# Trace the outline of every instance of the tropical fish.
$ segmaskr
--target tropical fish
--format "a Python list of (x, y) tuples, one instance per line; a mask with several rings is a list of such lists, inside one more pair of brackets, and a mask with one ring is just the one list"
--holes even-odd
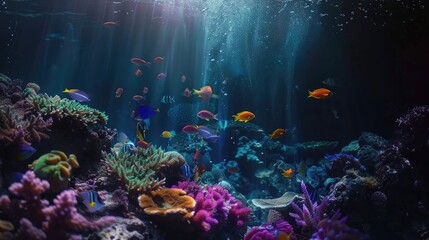
[(338, 85), (334, 79), (332, 78), (326, 78), (326, 79), (322, 81), (322, 83), (328, 86), (334, 86), (334, 87), (338, 86)]
[(29, 159), (36, 151), (36, 149), (30, 145), (28, 144), (20, 144), (18, 147), (16, 157), (17, 160), (22, 161)]
[(199, 90), (193, 89), (193, 93), (194, 95), (198, 95), (202, 100), (206, 102), (210, 100), (212, 98), (218, 98), (218, 96), (214, 94), (213, 95), (212, 88), (209, 86), (204, 86)]
[(197, 115), (199, 118), (207, 121), (214, 120), (218, 120), (217, 117), (217, 115), (215, 115), (209, 111), (205, 110), (202, 110), (198, 112)]
[(106, 27), (114, 27), (118, 25), (117, 22), (109, 21), (105, 22), (102, 24)]
[(175, 103), (175, 101), (174, 96), (163, 96), (161, 100), (162, 103)]
[(117, 141), (123, 143), (128, 142), (129, 140), (128, 136), (123, 132), (119, 132), (117, 137)]
[(79, 195), (87, 209), (87, 211), (92, 213), (101, 210), (104, 206), (104, 205), (100, 199), (100, 198), (97, 192), (92, 190), (93, 191), (88, 191), (80, 192)]
[(238, 113), (235, 115), (233, 115), (234, 119), (234, 121), (236, 121), (245, 122), (245, 123), (253, 119), (254, 117), (255, 119), (255, 115), (251, 112), (247, 111), (243, 111), (239, 113)]
[(294, 176), (294, 172), (293, 172), (292, 168), (290, 168), (286, 170), (282, 170), (282, 175), (287, 178), (292, 178)]
[(137, 146), (141, 148), (146, 149), (148, 148), (150, 144), (147, 142), (143, 140), (140, 140), (137, 142)]
[(143, 92), (143, 94), (148, 94), (149, 90), (149, 88), (148, 87), (144, 87)]
[(164, 61), (164, 58), (159, 56), (157, 57), (155, 57), (153, 61), (158, 64)]
[(176, 134), (174, 130), (170, 131), (163, 131), (161, 135), (162, 138), (166, 138), (168, 139), (174, 137)]
[(189, 165), (185, 164), (187, 165), (184, 165), (180, 167), (182, 171), (182, 176), (187, 180), (189, 180), (193, 175), (192, 170)]
[(270, 134), (269, 135), (270, 139), (279, 138), (285, 134), (286, 132), (286, 130), (284, 129), (279, 128), (275, 130)]
[(191, 91), (187, 88), (185, 88), (183, 95), (187, 97), (190, 97), (192, 95)]
[(136, 75), (138, 77), (143, 75), (142, 71), (139, 69), (137, 69), (135, 73), (135, 77)]
[(194, 162), (197, 162), (201, 153), (200, 149), (198, 149), (195, 153), (193, 159)]
[(325, 99), (333, 95), (333, 93), (328, 89), (324, 88), (320, 88), (313, 91), (308, 90), (308, 98)]
[(90, 100), (89, 95), (84, 92), (78, 89), (67, 89), (67, 88), (62, 92), (68, 93), (71, 98), (79, 102), (91, 101)]
[(183, 74), (181, 77), (181, 81), (183, 84), (186, 80), (187, 79), (185, 75)]
[(198, 134), (203, 138), (207, 138), (213, 135), (213, 134), (209, 128), (205, 126), (197, 126)]
[(145, 130), (144, 125), (144, 124), (140, 123), (142, 122), (137, 122), (136, 127), (136, 136), (138, 140), (143, 141), (144, 141), (145, 137), (146, 128)]
[(145, 60), (138, 58), (132, 58), (130, 61), (134, 64), (138, 66), (145, 66), (149, 67), (150, 66), (150, 62), (146, 62)]
[(131, 98), (135, 101), (138, 101), (145, 100), (145, 97), (140, 95), (135, 95)]
[(157, 109), (153, 109), (153, 108), (149, 106), (145, 106), (143, 105), (139, 107), (138, 110), (137, 110), (140, 117), (140, 118), (144, 120), (149, 118), (160, 112), (159, 108)]
[(183, 127), (182, 130), (184, 132), (188, 134), (197, 134), (198, 132), (198, 128), (196, 126), (192, 125), (187, 125)]
[(162, 72), (163, 73), (160, 73), (157, 75), (157, 79), (162, 80), (164, 80), (165, 79), (167, 75), (166, 74)]
[(123, 88), (117, 88), (117, 90), (115, 92), (115, 97), (117, 98), (121, 97), (121, 96), (123, 92)]
[(276, 230), (274, 234), (275, 234), (276, 238), (274, 239), (279, 240), (292, 240), (292, 237), (291, 236), (293, 232), (292, 231), (288, 234), (284, 233), (286, 232)]

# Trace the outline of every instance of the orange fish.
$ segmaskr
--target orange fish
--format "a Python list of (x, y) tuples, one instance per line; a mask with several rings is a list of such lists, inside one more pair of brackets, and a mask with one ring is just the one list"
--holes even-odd
[(276, 138), (279, 138), (285, 134), (286, 132), (286, 130), (284, 129), (279, 128), (275, 130), (270, 134), (269, 133), (270, 139)]
[(255, 115), (251, 112), (247, 111), (243, 111), (239, 113), (238, 113), (235, 115), (233, 115), (234, 119), (234, 121), (236, 121), (245, 122), (245, 123), (253, 119), (254, 117), (255, 119)]
[(292, 178), (294, 176), (294, 172), (293, 172), (292, 168), (290, 168), (286, 170), (282, 170), (282, 173), (281, 173), (284, 177), (288, 178)]
[(200, 155), (201, 151), (198, 149), (195, 154), (193, 160), (195, 162), (197, 162)]
[(135, 95), (131, 98), (135, 101), (138, 101), (145, 100), (145, 97), (140, 95)]
[(163, 57), (157, 56), (159, 57), (155, 57), (153, 61), (158, 64), (162, 62), (164, 59)]
[(206, 170), (206, 168), (204, 164), (200, 164), (199, 167), (197, 164), (194, 168), (193, 171), (195, 175), (194, 174), (194, 178), (197, 182), (201, 176)]
[(209, 101), (212, 98), (217, 98), (219, 97), (215, 94), (213, 94), (212, 89), (210, 86), (204, 86), (199, 90), (193, 89), (193, 94), (196, 95), (197, 95), (205, 102)]
[(145, 66), (149, 67), (150, 66), (150, 62), (148, 62), (142, 59), (138, 58), (133, 58), (129, 61), (136, 65), (140, 67), (141, 66)]
[(321, 99), (325, 99), (333, 95), (333, 93), (328, 89), (324, 88), (320, 88), (313, 91), (308, 90), (308, 98), (312, 98)]
[(136, 76), (141, 76), (142, 75), (142, 71), (139, 69), (137, 69), (135, 73)]

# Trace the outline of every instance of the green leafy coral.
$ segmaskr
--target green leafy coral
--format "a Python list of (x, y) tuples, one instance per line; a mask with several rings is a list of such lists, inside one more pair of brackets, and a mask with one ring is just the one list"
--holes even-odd
[(27, 100), (33, 110), (40, 113), (44, 116), (50, 116), (57, 120), (62, 120), (68, 118), (73, 120), (77, 122), (86, 127), (94, 126), (100, 124), (107, 124), (108, 117), (105, 113), (98, 110), (79, 103), (78, 101), (61, 98), (57, 95), (53, 97), (46, 94), (42, 95), (31, 95), (27, 97)]
[[(126, 188), (129, 192), (136, 193), (148, 192), (159, 189), (165, 184), (165, 179), (164, 170), (171, 168), (178, 169), (187, 162), (180, 153), (174, 151), (164, 152), (163, 148), (158, 148), (151, 146), (146, 149), (139, 148), (131, 153), (129, 152), (116, 151), (112, 148), (112, 153), (105, 154), (105, 162), (110, 172), (115, 173), (120, 181), (124, 183)], [(121, 142), (115, 146), (116, 149), (120, 148)]]

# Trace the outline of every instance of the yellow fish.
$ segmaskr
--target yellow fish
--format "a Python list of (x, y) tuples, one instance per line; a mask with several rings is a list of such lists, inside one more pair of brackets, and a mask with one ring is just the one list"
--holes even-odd
[(282, 175), (287, 178), (292, 178), (294, 176), (294, 172), (293, 172), (292, 168), (290, 168), (286, 170), (282, 170)]
[(80, 91), (79, 89), (70, 89), (64, 88), (66, 89), (62, 92), (67, 93), (72, 93)]
[(162, 138), (166, 138), (168, 139), (174, 137), (176, 135), (175, 132), (176, 131), (163, 131), (161, 135)]

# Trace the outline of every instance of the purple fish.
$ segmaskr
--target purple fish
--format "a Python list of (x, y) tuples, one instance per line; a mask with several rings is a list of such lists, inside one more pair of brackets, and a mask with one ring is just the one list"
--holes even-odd
[(204, 126), (199, 126), (198, 128), (198, 132), (201, 137), (203, 138), (207, 138), (213, 135), (208, 127)]
[(90, 101), (88, 94), (80, 90), (74, 89), (74, 91), (69, 91), (67, 92), (71, 98), (79, 102), (83, 102)]
[(32, 156), (36, 151), (36, 149), (30, 145), (26, 144), (21, 144), (19, 147), (18, 152), (16, 156), (17, 160), (21, 160), (20, 161), (26, 160)]

